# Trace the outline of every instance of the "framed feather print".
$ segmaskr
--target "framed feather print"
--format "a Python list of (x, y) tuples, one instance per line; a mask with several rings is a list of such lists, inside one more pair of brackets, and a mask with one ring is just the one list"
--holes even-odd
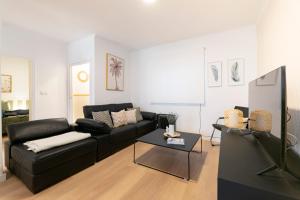
[(245, 72), (244, 59), (240, 58), (236, 59), (232, 59), (228, 60), (228, 84), (231, 86), (235, 86), (244, 85), (245, 80)]
[(211, 62), (209, 63), (208, 64), (207, 70), (208, 78), (208, 86), (211, 87), (221, 87), (222, 85), (222, 62)]

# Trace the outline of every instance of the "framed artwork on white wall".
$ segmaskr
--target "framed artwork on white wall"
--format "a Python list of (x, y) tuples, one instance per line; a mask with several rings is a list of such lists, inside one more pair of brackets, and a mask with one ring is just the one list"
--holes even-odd
[(120, 91), (124, 91), (124, 74), (125, 60), (119, 57), (113, 55), (109, 53), (107, 53), (106, 56), (106, 90)]
[(10, 75), (2, 74), (1, 77), (1, 92), (4, 93), (11, 93), (12, 91), (12, 76)]
[(221, 87), (222, 85), (222, 62), (209, 62), (207, 68), (207, 72), (208, 86), (211, 87)]
[(245, 79), (245, 62), (243, 58), (239, 58), (235, 59), (232, 59), (228, 60), (228, 85), (233, 86), (235, 86), (244, 85)]

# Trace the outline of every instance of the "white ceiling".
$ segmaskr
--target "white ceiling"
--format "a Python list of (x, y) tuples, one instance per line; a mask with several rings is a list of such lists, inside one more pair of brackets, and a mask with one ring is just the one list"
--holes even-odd
[(220, 31), (236, 28), (237, 27), (256, 23), (257, 18), (261, 11), (264, 0), (158, 0), (153, 4), (146, 4), (141, 0), (0, 0), (0, 12), (4, 21), (46, 34), (53, 37), (68, 41), (75, 40), (90, 34), (95, 33), (107, 39), (116, 41), (131, 48), (141, 48), (168, 42)]

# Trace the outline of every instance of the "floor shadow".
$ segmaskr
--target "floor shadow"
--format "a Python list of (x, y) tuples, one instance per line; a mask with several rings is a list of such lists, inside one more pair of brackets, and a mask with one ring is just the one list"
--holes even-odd
[[(174, 174), (181, 177), (187, 177), (188, 171), (188, 153), (186, 152), (155, 146), (146, 152), (137, 152), (137, 155), (141, 155), (136, 157), (136, 162), (164, 171)], [(207, 152), (203, 151), (202, 153), (198, 152), (190, 152), (190, 180), (196, 181), (199, 179), (202, 169), (204, 163), (207, 156)], [(138, 147), (137, 150), (138, 151)]]

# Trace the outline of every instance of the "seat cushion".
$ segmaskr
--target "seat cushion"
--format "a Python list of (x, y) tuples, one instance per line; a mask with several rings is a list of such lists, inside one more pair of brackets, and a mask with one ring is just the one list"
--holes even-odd
[(129, 141), (134, 141), (134, 140), (136, 136), (136, 131), (137, 129), (135, 125), (127, 125), (122, 127), (114, 128), (111, 132), (111, 140), (112, 144), (117, 145), (122, 145), (122, 143), (127, 143)]
[(224, 125), (220, 124), (213, 124), (212, 126), (216, 129), (220, 131), (221, 131), (223, 127), (226, 127)]
[(88, 138), (83, 140), (51, 149), (38, 153), (33, 153), (32, 151), (28, 151), (23, 144), (19, 144), (12, 146), (11, 153), (12, 159), (19, 165), (31, 173), (35, 175), (41, 174), (49, 169), (54, 168), (58, 166), (75, 158), (91, 152), (95, 154), (97, 150), (97, 144), (96, 140), (92, 138)]
[(154, 130), (155, 128), (155, 123), (153, 121), (147, 120), (143, 120), (141, 121), (136, 124), (135, 124), (137, 128), (137, 137), (140, 137)]

